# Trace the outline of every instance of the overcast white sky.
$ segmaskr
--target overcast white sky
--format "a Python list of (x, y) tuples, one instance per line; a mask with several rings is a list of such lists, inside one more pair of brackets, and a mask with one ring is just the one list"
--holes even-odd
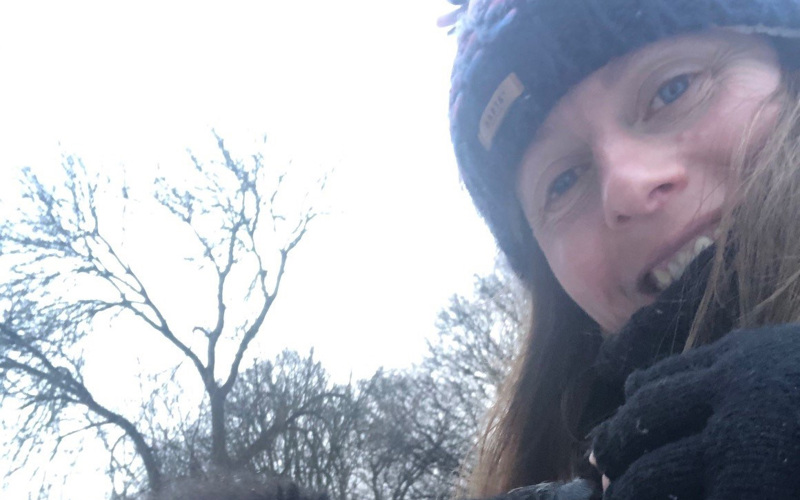
[(186, 160), (185, 148), (204, 149), (212, 146), (211, 128), (226, 137), (231, 147), (245, 155), (249, 144), (265, 133), (274, 158), (292, 158), (295, 168), (337, 167), (327, 195), (332, 213), (313, 227), (291, 261), (281, 295), (266, 325), (270, 333), (256, 348), (265, 357), (285, 347), (306, 350), (311, 346), (336, 377), (366, 376), (379, 366), (404, 367), (424, 353), (424, 338), (434, 332), (435, 315), (454, 291), (469, 291), (473, 273), (489, 272), (494, 262), (495, 246), (460, 187), (448, 134), (447, 93), (455, 40), (435, 25), (437, 17), (453, 9), (445, 0), (306, 0), (246, 2), (136, 2), (5, 2), (0, 5), (0, 166), (2, 170), (56, 165), (61, 153), (74, 154), (108, 171), (175, 165)]

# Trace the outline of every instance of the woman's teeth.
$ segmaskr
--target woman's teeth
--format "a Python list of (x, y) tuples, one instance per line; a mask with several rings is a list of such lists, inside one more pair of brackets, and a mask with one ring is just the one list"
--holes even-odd
[(689, 263), (701, 252), (713, 244), (713, 240), (707, 236), (700, 236), (686, 245), (665, 263), (660, 264), (652, 271), (653, 283), (660, 292), (669, 287), (672, 283), (681, 277)]

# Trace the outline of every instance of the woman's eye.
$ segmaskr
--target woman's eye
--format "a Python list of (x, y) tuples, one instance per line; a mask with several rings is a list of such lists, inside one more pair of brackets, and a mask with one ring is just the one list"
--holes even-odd
[(573, 188), (584, 171), (586, 167), (572, 167), (559, 174), (551, 183), (548, 189), (547, 196), (547, 201), (548, 205), (565, 195), (569, 190)]
[(657, 90), (656, 94), (651, 103), (651, 111), (655, 111), (676, 101), (688, 90), (691, 84), (692, 77), (688, 74), (683, 74), (669, 80), (665, 83)]

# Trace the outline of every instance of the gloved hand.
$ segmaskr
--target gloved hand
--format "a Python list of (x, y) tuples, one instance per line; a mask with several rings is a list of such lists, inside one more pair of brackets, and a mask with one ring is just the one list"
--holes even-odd
[(600, 500), (601, 494), (598, 488), (588, 481), (582, 479), (578, 479), (567, 483), (553, 482), (539, 484), (515, 489), (505, 494), (494, 497), (489, 500)]
[(800, 498), (800, 325), (783, 325), (754, 330), (732, 332), (716, 343), (668, 358), (646, 370), (634, 372), (625, 382), (625, 403), (616, 414), (593, 431), (593, 451), (598, 468), (612, 481), (603, 498), (608, 500), (703, 499), (709, 500), (782, 499)]

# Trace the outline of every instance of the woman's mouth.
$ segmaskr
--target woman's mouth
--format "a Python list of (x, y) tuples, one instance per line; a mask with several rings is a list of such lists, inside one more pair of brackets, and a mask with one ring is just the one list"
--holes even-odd
[(682, 276), (688, 265), (704, 250), (712, 245), (714, 241), (711, 236), (704, 234), (696, 237), (689, 241), (676, 252), (669, 257), (661, 261), (648, 272), (644, 276), (641, 284), (641, 288), (644, 293), (651, 294), (656, 294), (662, 292)]

